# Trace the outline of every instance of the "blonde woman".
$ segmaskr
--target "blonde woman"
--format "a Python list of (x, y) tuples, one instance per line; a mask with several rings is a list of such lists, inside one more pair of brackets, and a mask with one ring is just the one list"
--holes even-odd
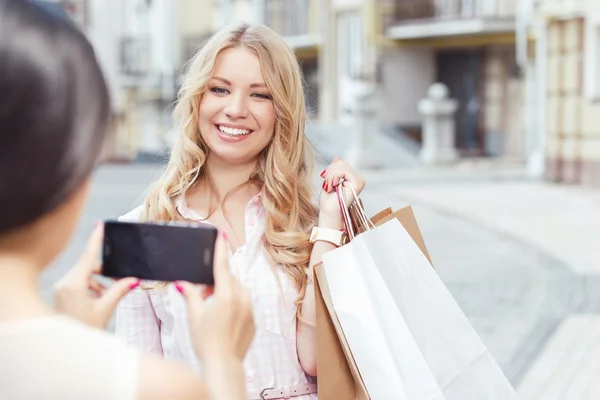
[[(244, 363), (248, 399), (317, 399), (315, 309), (312, 267), (319, 262), (323, 253), (339, 245), (343, 225), (335, 188), (343, 177), (358, 193), (364, 188), (365, 181), (343, 161), (335, 160), (321, 175), (323, 182), (317, 207), (311, 199), (311, 150), (304, 133), (306, 117), (301, 74), (297, 59), (280, 36), (267, 27), (239, 25), (216, 33), (191, 61), (187, 78), (180, 92), (175, 114), (180, 126), (180, 132), (165, 172), (149, 193), (143, 205), (125, 216), (125, 220), (167, 221), (185, 219), (209, 222), (227, 234), (230, 251), (230, 264), (234, 273), (251, 292), (257, 332)], [(149, 290), (138, 289), (128, 295), (118, 307), (116, 331), (132, 343), (170, 358), (184, 361), (200, 369), (189, 342), (184, 302), (176, 294), (176, 286), (160, 284)]]

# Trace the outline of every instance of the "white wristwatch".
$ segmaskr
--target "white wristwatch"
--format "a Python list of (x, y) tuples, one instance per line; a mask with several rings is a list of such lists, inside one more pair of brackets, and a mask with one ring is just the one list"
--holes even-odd
[(344, 232), (339, 230), (324, 228), (317, 227), (313, 227), (309, 240), (311, 244), (317, 241), (323, 241), (328, 242), (338, 247), (342, 246), (344, 243)]

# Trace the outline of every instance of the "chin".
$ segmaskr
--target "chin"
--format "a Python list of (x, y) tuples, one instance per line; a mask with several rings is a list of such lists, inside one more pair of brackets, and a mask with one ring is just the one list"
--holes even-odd
[(263, 146), (258, 146), (256, 142), (252, 141), (247, 141), (239, 143), (229, 144), (231, 143), (225, 143), (219, 140), (213, 141), (206, 141), (206, 142), (210, 152), (211, 156), (216, 158), (227, 164), (235, 165), (248, 164), (255, 162), (259, 159), (261, 152), (267, 147), (268, 142)]
[(215, 150), (210, 153), (216, 158), (227, 164), (236, 165), (248, 164), (254, 162), (258, 159), (259, 155), (250, 155), (246, 152), (242, 153), (238, 151), (221, 151)]

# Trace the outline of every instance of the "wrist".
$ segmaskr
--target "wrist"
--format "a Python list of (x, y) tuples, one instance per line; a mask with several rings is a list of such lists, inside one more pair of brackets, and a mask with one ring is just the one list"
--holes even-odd
[(245, 398), (245, 384), (243, 362), (239, 358), (232, 356), (226, 356), (220, 357), (212, 356), (203, 360), (203, 373), (208, 390), (212, 398)]
[(339, 212), (335, 215), (328, 214), (323, 212), (319, 214), (318, 222), (317, 226), (321, 228), (333, 229), (338, 230), (343, 230), (344, 226), (343, 220), (341, 215)]
[(243, 361), (239, 358), (235, 356), (231, 355), (224, 355), (212, 354), (202, 358), (202, 363), (208, 368), (213, 371), (220, 370), (235, 370), (239, 368), (243, 368)]

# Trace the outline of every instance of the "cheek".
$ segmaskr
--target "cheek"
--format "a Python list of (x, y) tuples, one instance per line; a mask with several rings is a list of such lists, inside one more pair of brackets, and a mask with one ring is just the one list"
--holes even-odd
[(275, 113), (273, 107), (265, 107), (255, 114), (261, 127), (266, 130), (273, 131), (275, 124)]
[(211, 120), (217, 111), (218, 105), (214, 100), (209, 97), (204, 97), (200, 103), (198, 112), (199, 122), (200, 125), (207, 124), (211, 123)]

